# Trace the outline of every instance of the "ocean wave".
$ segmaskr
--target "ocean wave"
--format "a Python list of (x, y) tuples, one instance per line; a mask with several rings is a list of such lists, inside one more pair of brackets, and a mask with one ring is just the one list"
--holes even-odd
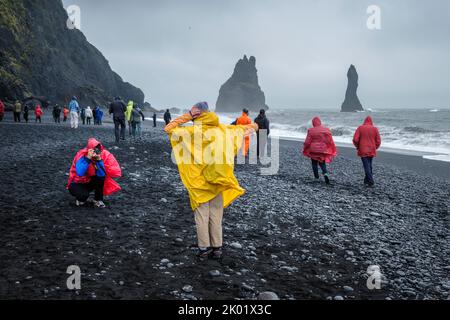
[(340, 127), (336, 128), (333, 128), (331, 129), (333, 136), (337, 137), (344, 136), (351, 136), (354, 132), (355, 131), (351, 129), (353, 128), (345, 127)]
[(410, 133), (438, 133), (439, 131), (432, 130), (430, 129), (426, 129), (421, 127), (411, 126), (412, 127), (407, 127), (403, 128), (403, 131)]
[[(394, 126), (386, 122), (377, 124), (383, 140), (382, 147), (391, 150), (398, 150), (411, 151), (425, 154), (450, 155), (450, 131), (443, 128), (439, 131), (425, 128), (419, 124), (418, 126), (413, 122), (411, 126), (402, 126), (398, 123)], [(282, 119), (271, 116), (271, 135), (275, 137), (287, 138), (301, 141), (305, 140), (308, 129), (312, 127), (310, 120), (312, 115), (311, 112), (294, 117), (287, 112), (280, 111), (276, 114), (286, 114)], [(333, 116), (334, 118), (323, 119), (326, 126), (329, 126), (332, 131), (335, 142), (339, 144), (351, 146), (354, 133), (356, 129), (360, 124), (360, 119), (344, 119)], [(220, 114), (221, 122), (228, 124), (235, 120), (231, 114)], [(442, 159), (446, 157), (439, 157), (436, 160)], [(285, 121), (290, 123), (282, 123)]]
[(422, 157), (425, 159), (430, 160), (431, 160), (447, 162), (450, 162), (450, 155), (427, 155)]

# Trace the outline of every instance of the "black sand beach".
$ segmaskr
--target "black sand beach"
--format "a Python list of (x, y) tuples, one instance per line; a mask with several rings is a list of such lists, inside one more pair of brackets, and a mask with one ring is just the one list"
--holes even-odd
[[(309, 160), (299, 156), (299, 143), (285, 142), (281, 143), (281, 166), (278, 176), (260, 176), (258, 166), (236, 166), (236, 176), (248, 193), (226, 210), (224, 227), (226, 244), (224, 260), (199, 263), (195, 257), (195, 228), (187, 194), (170, 159), (171, 148), (162, 128), (146, 128), (144, 143), (127, 142), (115, 148), (112, 127), (83, 127), (75, 131), (65, 125), (57, 126), (47, 121), (44, 125), (14, 124), (8, 121), (0, 123), (0, 169), (0, 299), (254, 299), (259, 292), (272, 291), (284, 299), (446, 299), (450, 296), (449, 221), (449, 168), (443, 163), (436, 170), (408, 156), (381, 154), (375, 163), (377, 188), (367, 189), (362, 186), (362, 167), (353, 150), (341, 149), (341, 155), (331, 166), (333, 183), (330, 187), (313, 180)], [(74, 155), (86, 142), (89, 137), (97, 137), (116, 156), (123, 168), (124, 176), (120, 181), (123, 191), (109, 199), (107, 209), (77, 208), (66, 190), (67, 174)], [(82, 270), (82, 289), (76, 292), (66, 289), (66, 268), (77, 264)], [(384, 277), (381, 290), (370, 291), (366, 285), (367, 267), (378, 264)], [(193, 286), (192, 292), (183, 292), (185, 285)], [(219, 271), (215, 277), (209, 273), (215, 270)]]

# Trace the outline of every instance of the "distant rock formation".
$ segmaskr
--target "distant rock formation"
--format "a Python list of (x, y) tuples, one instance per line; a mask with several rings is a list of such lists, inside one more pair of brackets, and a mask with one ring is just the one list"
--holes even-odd
[(216, 112), (239, 112), (246, 108), (251, 111), (258, 112), (262, 109), (268, 109), (264, 93), (261, 89), (258, 83), (258, 78), (256, 66), (256, 60), (253, 56), (249, 59), (245, 55), (236, 65), (234, 72), (230, 79), (221, 87), (218, 99), (216, 105)]
[(22, 100), (31, 96), (37, 96), (53, 103), (67, 103), (74, 94), (83, 105), (105, 105), (116, 96), (121, 96), (125, 101), (132, 100), (142, 105), (144, 101), (144, 94), (141, 90), (122, 80), (120, 76), (111, 70), (109, 63), (97, 49), (89, 43), (81, 31), (67, 29), (67, 22), (68, 16), (60, 0), (44, 0), (40, 1), (26, 0), (1, 0), (0, 5), (0, 98), (7, 101)]
[(342, 105), (341, 112), (351, 112), (364, 111), (361, 103), (357, 95), (358, 83), (358, 74), (354, 65), (351, 65), (347, 74), (348, 80), (348, 85), (346, 93), (345, 101)]

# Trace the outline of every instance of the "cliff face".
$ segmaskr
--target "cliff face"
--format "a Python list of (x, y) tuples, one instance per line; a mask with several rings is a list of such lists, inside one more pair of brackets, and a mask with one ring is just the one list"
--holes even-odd
[(348, 80), (348, 85), (345, 100), (341, 108), (341, 112), (351, 112), (364, 111), (361, 103), (357, 95), (358, 83), (359, 78), (355, 66), (351, 65), (347, 74)]
[(268, 109), (264, 93), (259, 86), (256, 65), (256, 60), (254, 56), (249, 59), (245, 55), (237, 64), (234, 70), (232, 77), (221, 87), (218, 100), (216, 104), (216, 111), (221, 112), (239, 112), (246, 108), (252, 111), (258, 111), (261, 109)]
[(63, 7), (61, 0), (0, 0), (0, 98), (8, 100), (22, 99), (31, 96), (43, 97), (55, 103), (65, 103), (75, 94), (83, 104), (97, 105), (105, 104), (115, 96), (119, 95), (124, 99), (131, 99), (143, 105), (144, 95), (142, 91), (128, 83), (124, 82), (120, 76), (111, 70), (108, 62), (98, 50), (86, 40), (85, 36), (78, 29), (71, 30), (67, 28), (67, 14)]

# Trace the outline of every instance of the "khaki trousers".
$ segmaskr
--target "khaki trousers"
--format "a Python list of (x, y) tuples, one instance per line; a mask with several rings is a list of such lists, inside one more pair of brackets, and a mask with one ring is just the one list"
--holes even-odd
[(222, 247), (223, 243), (223, 238), (222, 223), (224, 210), (223, 205), (223, 197), (222, 193), (215, 198), (207, 203), (201, 204), (195, 211), (195, 219), (197, 228), (198, 246), (201, 248), (207, 248), (211, 247), (216, 248)]

